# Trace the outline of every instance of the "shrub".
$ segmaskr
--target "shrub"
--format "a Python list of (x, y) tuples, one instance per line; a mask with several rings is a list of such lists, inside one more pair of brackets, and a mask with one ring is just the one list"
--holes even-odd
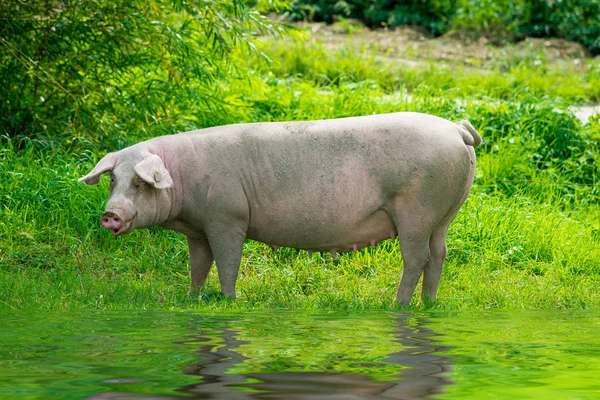
[(219, 95), (219, 83), (238, 75), (245, 76), (243, 64), (234, 62), (232, 52), (241, 42), (252, 53), (257, 53), (253, 44), (255, 33), (275, 33), (281, 28), (239, 0), (213, 0), (202, 2), (188, 2), (177, 0), (57, 0), (32, 1), (19, 0), (0, 3), (0, 77), (0, 90), (5, 96), (0, 104), (0, 134), (10, 138), (31, 137), (46, 141), (72, 142), (81, 139), (98, 143), (125, 140), (127, 135), (143, 132), (149, 135), (205, 126), (225, 115), (226, 102)]
[(423, 27), (437, 37), (451, 30), (484, 36), (497, 41), (504, 40), (518, 40), (528, 37), (556, 37), (578, 42), (585, 46), (592, 54), (600, 54), (600, 0), (541, 0), (537, 1), (519, 0), (411, 0), (400, 2), (388, 0), (350, 0), (331, 2), (320, 0), (294, 0), (289, 14), (291, 18), (330, 22), (337, 18), (352, 18), (360, 20), (370, 27), (392, 27), (404, 25)]

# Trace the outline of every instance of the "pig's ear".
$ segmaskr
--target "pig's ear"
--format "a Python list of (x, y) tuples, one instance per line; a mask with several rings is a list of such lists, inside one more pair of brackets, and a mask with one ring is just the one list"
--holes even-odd
[(149, 154), (144, 157), (142, 161), (135, 165), (134, 170), (141, 179), (159, 189), (166, 189), (173, 186), (173, 181), (169, 172), (166, 168), (162, 160), (158, 155)]
[(108, 154), (100, 160), (90, 173), (83, 177), (78, 180), (80, 182), (84, 182), (88, 185), (95, 185), (99, 183), (101, 175), (110, 171), (114, 168), (117, 158), (113, 153)]

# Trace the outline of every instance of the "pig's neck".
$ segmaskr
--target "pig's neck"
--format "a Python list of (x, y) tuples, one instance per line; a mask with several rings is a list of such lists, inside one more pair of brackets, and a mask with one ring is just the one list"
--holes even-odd
[(187, 224), (182, 221), (178, 220), (172, 220), (159, 225), (160, 226), (164, 228), (172, 230), (183, 234), (189, 237), (196, 237), (197, 235), (196, 231), (187, 226)]
[(190, 159), (190, 149), (194, 145), (185, 141), (181, 142), (175, 141), (167, 141), (161, 145), (161, 157), (164, 161), (166, 167), (169, 171), (172, 177), (174, 184), (168, 191), (168, 195), (170, 202), (170, 208), (167, 219), (158, 226), (182, 233), (190, 237), (196, 237), (195, 231), (191, 226), (185, 217), (181, 216), (184, 206), (184, 196), (189, 190), (182, 176), (183, 172), (180, 167), (182, 164), (187, 165), (194, 161)]

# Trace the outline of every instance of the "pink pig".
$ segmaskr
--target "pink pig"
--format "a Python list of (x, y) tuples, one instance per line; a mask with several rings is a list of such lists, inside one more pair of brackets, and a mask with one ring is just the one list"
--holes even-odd
[(110, 197), (101, 220), (102, 226), (117, 235), (156, 225), (186, 234), (188, 240), (191, 268), (191, 289), (195, 290), (203, 285), (214, 260), (217, 265), (222, 292), (234, 299), (243, 243), (247, 237), (276, 247), (283, 246), (314, 251), (346, 252), (356, 250), (389, 238), (399, 237), (404, 269), (396, 299), (402, 305), (408, 305), (423, 271), (422, 297), (435, 300), (446, 253), (446, 237), (449, 226), (469, 194), (475, 170), (475, 153), (473, 147), (481, 144), (481, 138), (467, 120), (457, 124), (432, 115), (404, 112), (398, 113), (317, 121), (228, 125), (155, 138), (106, 155), (89, 174), (79, 180), (91, 185), (97, 184), (102, 174), (111, 173)]

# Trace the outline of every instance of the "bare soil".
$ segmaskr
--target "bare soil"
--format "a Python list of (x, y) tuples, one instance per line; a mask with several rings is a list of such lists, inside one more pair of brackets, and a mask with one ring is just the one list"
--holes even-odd
[(357, 23), (347, 20), (343, 24), (339, 23), (331, 25), (320, 23), (298, 23), (294, 25), (312, 32), (310, 40), (317, 41), (334, 50), (349, 46), (353, 47), (374, 49), (387, 58), (402, 59), (413, 61), (420, 59), (439, 61), (452, 61), (481, 66), (496, 59), (509, 57), (514, 58), (544, 57), (545, 62), (553, 62), (582, 60), (591, 57), (582, 45), (561, 39), (550, 38), (546, 39), (528, 38), (518, 43), (501, 46), (495, 46), (486, 38), (474, 39), (467, 37), (462, 37), (455, 33), (450, 33), (434, 39), (429, 33), (422, 29), (409, 27), (402, 27), (391, 30), (385, 29), (371, 30)]

